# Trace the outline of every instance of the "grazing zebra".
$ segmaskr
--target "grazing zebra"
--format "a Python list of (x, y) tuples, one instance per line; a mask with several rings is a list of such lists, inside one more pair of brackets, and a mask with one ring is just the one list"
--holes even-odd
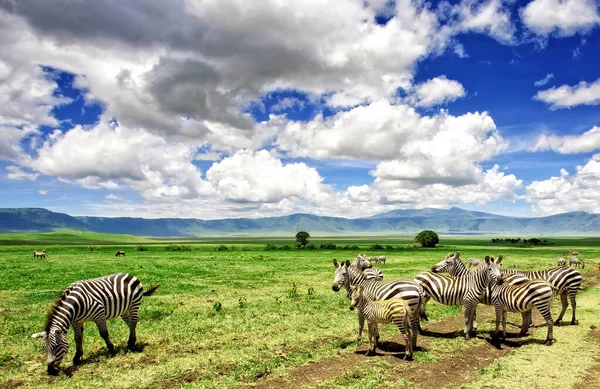
[[(426, 272), (420, 273), (415, 276), (414, 280), (420, 284), (423, 288), (427, 297), (424, 302), (431, 298), (442, 304), (449, 305), (464, 305), (465, 309), (465, 335), (466, 339), (470, 339), (470, 335), (473, 329), (476, 306), (481, 299), (489, 283), (489, 278), (487, 272), (490, 260), (487, 256), (486, 260), (472, 272), (455, 278), (445, 274), (437, 274), (438, 270), (435, 265), (430, 272)], [(450, 259), (455, 260), (459, 259), (460, 253), (458, 252)]]
[[(334, 282), (331, 289), (337, 293), (343, 285), (350, 294), (352, 285), (362, 285), (366, 296), (374, 301), (385, 300), (399, 297), (405, 300), (408, 304), (413, 314), (413, 319), (411, 324), (413, 329), (412, 342), (413, 347), (416, 347), (417, 335), (418, 319), (422, 301), (425, 296), (423, 289), (420, 285), (411, 280), (379, 281), (367, 279), (366, 275), (362, 271), (351, 265), (349, 261), (346, 261), (340, 265), (335, 259), (334, 264), (336, 269), (334, 273)], [(362, 332), (364, 325), (364, 317), (359, 313), (359, 325), (357, 342), (360, 342), (362, 338)]]
[(469, 268), (470, 270), (471, 266), (477, 267), (481, 262), (481, 261), (475, 258), (469, 258), (468, 260)]
[(375, 256), (370, 258), (376, 263), (381, 263), (385, 264), (386, 260), (386, 256), (382, 256), (384, 255), (380, 256)]
[(579, 271), (571, 267), (563, 266), (537, 271), (519, 271), (515, 269), (500, 269), (503, 276), (516, 273), (522, 273), (530, 279), (541, 279), (550, 283), (557, 291), (561, 299), (562, 309), (560, 314), (554, 324), (559, 326), (568, 306), (568, 299), (571, 303), (572, 315), (571, 325), (576, 324), (576, 297), (582, 282), (582, 277)]
[(374, 301), (368, 298), (364, 292), (364, 287), (361, 285), (351, 287), (352, 292), (350, 310), (357, 308), (360, 314), (367, 320), (369, 332), (369, 342), (371, 347), (370, 352), (375, 353), (378, 343), (378, 323), (385, 324), (392, 323), (398, 327), (405, 341), (406, 349), (404, 360), (412, 360), (413, 356), (412, 333), (411, 322), (412, 324), (412, 312), (406, 301), (401, 298), (396, 298), (380, 301)]
[(508, 311), (523, 313), (530, 310), (535, 306), (539, 311), (546, 321), (548, 329), (545, 344), (551, 345), (553, 338), (553, 322), (550, 310), (550, 304), (554, 294), (554, 288), (546, 281), (539, 279), (535, 279), (519, 285), (510, 285), (504, 282), (500, 269), (501, 257), (497, 261), (492, 261), (489, 267), (489, 273), (491, 280), (491, 286), (492, 300), (494, 304), (496, 313), (496, 337), (498, 336), (498, 332), (500, 320), (502, 320), (503, 330), (503, 337), (506, 338), (506, 316)]
[(40, 252), (34, 250), (33, 253), (34, 260), (36, 258), (44, 258), (45, 260), (47, 253), (45, 249)]
[(575, 265), (576, 268), (578, 268), (581, 266), (582, 270), (585, 266), (585, 265), (584, 261), (581, 258), (571, 257), (569, 259), (569, 265), (571, 266)]
[(121, 250), (119, 250), (115, 255), (115, 257), (121, 256), (125, 256), (125, 251)]
[(154, 286), (144, 293), (142, 283), (134, 276), (123, 272), (99, 278), (74, 282), (65, 289), (48, 316), (44, 331), (30, 336), (34, 338), (42, 338), (42, 344), (47, 353), (47, 372), (51, 375), (58, 375), (60, 363), (68, 351), (69, 346), (66, 337), (69, 326), (73, 327), (76, 345), (76, 351), (73, 363), (78, 365), (83, 354), (83, 337), (84, 323), (88, 321), (94, 321), (99, 329), (100, 334), (106, 343), (108, 350), (111, 355), (115, 354), (114, 346), (110, 340), (107, 325), (107, 320), (121, 316), (128, 326), (130, 331), (127, 347), (131, 350), (135, 348), (137, 316), (142, 297), (152, 295), (159, 286)]
[(571, 255), (574, 256), (578, 256), (579, 254), (579, 252), (577, 251), (573, 251)]
[(557, 259), (557, 264), (559, 267), (562, 266), (566, 266), (566, 262), (565, 258), (564, 258), (561, 257)]

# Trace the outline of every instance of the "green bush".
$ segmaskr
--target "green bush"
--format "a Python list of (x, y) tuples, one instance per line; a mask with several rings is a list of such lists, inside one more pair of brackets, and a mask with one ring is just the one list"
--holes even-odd
[(241, 249), (241, 251), (251, 251), (250, 247), (248, 246), (242, 246)]
[(141, 252), (142, 251), (149, 251), (148, 247), (141, 245), (137, 245), (136, 250)]
[(390, 245), (386, 245), (385, 249), (388, 250), (394, 250), (394, 247)]
[(89, 246), (89, 251), (97, 251), (100, 249), (96, 246)]
[(331, 249), (335, 250), (337, 248), (336, 244), (332, 243), (323, 243), (325, 244), (321, 244), (320, 247), (322, 249)]
[(170, 244), (164, 249), (167, 251), (181, 251), (182, 249), (180, 245)]
[(421, 246), (422, 247), (436, 247), (436, 246), (439, 242), (439, 238), (437, 234), (433, 231), (429, 230), (424, 230), (419, 233), (415, 238), (415, 243)]
[(383, 246), (379, 244), (373, 244), (371, 247), (372, 250), (383, 250)]
[(213, 250), (216, 251), (226, 251), (230, 249), (226, 246), (227, 245), (222, 244), (219, 245), (214, 247)]
[(265, 248), (266, 251), (276, 250), (277, 248), (278, 247), (274, 244), (270, 243), (266, 245)]

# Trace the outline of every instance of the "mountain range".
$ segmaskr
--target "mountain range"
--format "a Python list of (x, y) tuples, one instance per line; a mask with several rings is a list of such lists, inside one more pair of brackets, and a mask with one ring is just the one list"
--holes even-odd
[(73, 216), (54, 212), (41, 208), (0, 208), (0, 232), (44, 232), (69, 229), (82, 231), (162, 237), (236, 235), (285, 235), (294, 234), (299, 231), (307, 231), (311, 234), (350, 234), (354, 235), (373, 234), (385, 235), (389, 234), (400, 235), (413, 234), (425, 229), (431, 229), (440, 234), (479, 234), (484, 235), (513, 234), (546, 236), (551, 235), (592, 235), (600, 233), (600, 214), (592, 214), (585, 212), (572, 212), (543, 217), (511, 217), (466, 210), (454, 207), (449, 209), (426, 208), (422, 209), (400, 209), (363, 218), (352, 219), (337, 217), (318, 216), (310, 214), (294, 214), (286, 216), (250, 219), (246, 218), (236, 218), (213, 220), (208, 220), (185, 218), (171, 218), (151, 219), (124, 217), (110, 217)]

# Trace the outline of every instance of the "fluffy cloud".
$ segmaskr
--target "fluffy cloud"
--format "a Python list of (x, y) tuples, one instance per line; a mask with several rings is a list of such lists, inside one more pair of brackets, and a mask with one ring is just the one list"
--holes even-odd
[(468, 32), (470, 31), (489, 34), (492, 37), (500, 42), (508, 44), (513, 43), (514, 39), (515, 28), (511, 21), (510, 9), (503, 5), (502, 0), (490, 0), (486, 2), (479, 2), (475, 0), (464, 0), (451, 8), (447, 2), (441, 9), (452, 22), (442, 28), (442, 32), (446, 30), (452, 35), (462, 32)]
[(18, 166), (7, 166), (6, 168), (7, 174), (7, 178), (11, 179), (22, 180), (28, 180), (32, 181), (36, 180), (39, 175), (40, 174), (34, 173), (28, 173)]
[(429, 107), (454, 101), (459, 98), (465, 96), (466, 92), (462, 84), (457, 81), (447, 79), (445, 75), (433, 78), (423, 83), (416, 85), (414, 89), (413, 95), (416, 105), (425, 107)]
[(572, 36), (578, 33), (586, 33), (600, 23), (600, 17), (597, 4), (594, 0), (534, 0), (521, 10), (521, 15), (522, 21), (530, 30), (539, 35), (547, 36), (553, 33), (563, 37)]
[(565, 108), (569, 108), (580, 105), (596, 105), (600, 104), (600, 78), (593, 83), (581, 82), (575, 86), (563, 85), (559, 87), (540, 91), (533, 97), (550, 105), (551, 103), (550, 109), (555, 110)]
[(577, 166), (575, 175), (570, 175), (561, 168), (561, 176), (542, 181), (535, 181), (527, 186), (525, 197), (528, 202), (532, 204), (532, 208), (536, 214), (547, 215), (577, 210), (595, 213), (600, 212), (600, 155), (595, 155), (583, 166)]
[(544, 134), (539, 136), (533, 148), (534, 151), (554, 150), (562, 154), (568, 154), (592, 152), (600, 149), (600, 127), (595, 126), (581, 135), (571, 135), (561, 136)]

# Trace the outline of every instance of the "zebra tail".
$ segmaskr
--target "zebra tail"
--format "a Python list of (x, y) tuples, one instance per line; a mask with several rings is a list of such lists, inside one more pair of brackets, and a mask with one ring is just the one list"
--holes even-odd
[(150, 296), (158, 289), (160, 285), (155, 285), (151, 287), (150, 286), (149, 290), (143, 293), (143, 296)]

